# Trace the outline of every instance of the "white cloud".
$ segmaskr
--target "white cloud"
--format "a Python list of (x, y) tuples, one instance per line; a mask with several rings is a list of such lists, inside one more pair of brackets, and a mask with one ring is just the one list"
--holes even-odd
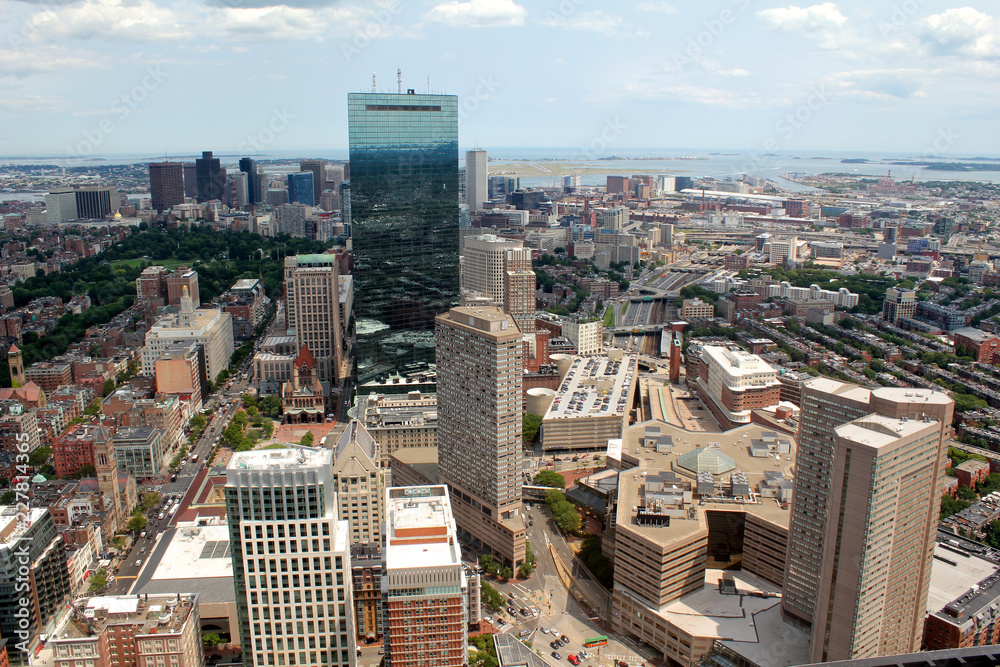
[(554, 14), (549, 15), (545, 22), (552, 27), (576, 31), (593, 32), (609, 36), (618, 36), (626, 26), (624, 19), (620, 16), (608, 14), (600, 10), (589, 11), (577, 12), (565, 17)]
[(0, 108), (5, 108), (12, 111), (63, 111), (70, 107), (69, 101), (61, 98), (32, 95), (0, 95)]
[(77, 4), (44, 10), (30, 19), (36, 24), (33, 40), (44, 42), (98, 39), (114, 42), (181, 42), (207, 38), (228, 40), (281, 41), (320, 40), (326, 38), (349, 39), (363, 33), (368, 39), (393, 35), (393, 26), (380, 19), (379, 12), (386, 11), (376, 6), (361, 7), (350, 5), (313, 9), (280, 5), (261, 7), (219, 7), (179, 3), (171, 6), (160, 6), (151, 0), (83, 0)]
[(920, 22), (918, 31), (922, 41), (938, 54), (947, 55), (953, 54), (986, 59), (1000, 58), (1000, 20), (970, 7), (949, 9), (939, 14), (930, 16)]
[(933, 78), (929, 72), (919, 69), (871, 69), (840, 72), (830, 77), (829, 81), (834, 95), (840, 97), (849, 97), (865, 101), (879, 101), (908, 99), (925, 97), (927, 95), (920, 89), (925, 85), (932, 82)]
[(43, 72), (51, 72), (57, 70), (80, 69), (102, 67), (102, 59), (92, 52), (58, 47), (40, 47), (31, 49), (5, 50), (0, 50), (0, 72), (7, 76), (20, 77)]
[(465, 2), (457, 0), (452, 0), (436, 5), (424, 15), (424, 20), (432, 22), (442, 23), (451, 27), (461, 29), (522, 26), (528, 13), (526, 9), (512, 0), (469, 0)]
[(847, 23), (847, 19), (832, 1), (803, 8), (793, 5), (763, 10), (757, 14), (777, 29), (788, 32), (811, 31), (824, 31), (843, 27)]
[(642, 2), (639, 2), (636, 7), (639, 11), (648, 12), (656, 12), (668, 14), (674, 14), (678, 12), (677, 8), (667, 2), (657, 1), (646, 1)]

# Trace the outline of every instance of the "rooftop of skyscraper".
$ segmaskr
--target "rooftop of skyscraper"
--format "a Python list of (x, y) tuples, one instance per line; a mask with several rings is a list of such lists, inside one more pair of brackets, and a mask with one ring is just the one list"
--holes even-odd
[(23, 514), (19, 513), (17, 506), (0, 506), (0, 545), (3, 545), (25, 533), (30, 526), (47, 512), (47, 508), (31, 508)]
[(331, 454), (329, 450), (295, 446), (290, 446), (280, 449), (268, 449), (240, 452), (234, 454), (228, 467), (231, 470), (270, 470), (320, 467), (331, 463)]
[[(838, 436), (856, 443), (876, 448), (887, 446), (901, 439), (917, 433), (926, 428), (932, 421), (898, 419), (877, 414), (872, 414), (834, 428)], [(936, 420), (932, 423), (937, 424)]]
[(456, 538), (456, 530), (446, 486), (427, 486), (423, 487), (400, 487), (387, 489), (387, 504), (386, 567), (391, 568), (452, 565), (461, 564), (460, 551)]

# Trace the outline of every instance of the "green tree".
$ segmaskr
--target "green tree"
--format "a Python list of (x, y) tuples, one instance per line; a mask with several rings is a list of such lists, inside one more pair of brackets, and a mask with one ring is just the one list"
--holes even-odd
[(258, 407), (262, 413), (273, 419), (277, 419), (281, 417), (283, 411), (280, 398), (276, 396), (266, 396), (258, 401)]
[(107, 585), (109, 580), (108, 577), (108, 572), (103, 568), (101, 568), (89, 576), (89, 592), (94, 593), (100, 593)]
[(106, 397), (115, 391), (115, 383), (113, 379), (109, 379), (104, 382), (102, 393), (102, 397)]
[(513, 575), (513, 570), (509, 567), (505, 567), (499, 572), (499, 577), (504, 580), (509, 580)]
[(519, 566), (518, 571), (518, 577), (521, 579), (526, 579), (530, 577), (533, 572), (534, 566), (530, 563), (526, 561)]
[(535, 438), (540, 428), (542, 420), (541, 416), (536, 415), (529, 413), (523, 414), (522, 423), (522, 427), (523, 431), (522, 436), (525, 444), (530, 444)]
[(480, 557), (479, 562), (480, 566), (487, 574), (496, 576), (499, 572), (500, 566), (491, 554), (485, 554)]
[(959, 486), (957, 492), (957, 496), (959, 500), (973, 502), (977, 499), (976, 491), (968, 487), (963, 486)]
[(554, 471), (548, 470), (541, 470), (533, 477), (533, 484), (536, 486), (545, 486), (557, 489), (565, 489), (566, 483), (563, 475)]
[(140, 514), (132, 516), (126, 525), (127, 530), (134, 533), (144, 530), (148, 523), (146, 518)]
[(311, 447), (314, 442), (314, 437), (312, 431), (307, 431), (301, 439), (299, 444), (303, 446)]
[(964, 501), (953, 498), (949, 495), (942, 496), (939, 518), (942, 520), (965, 509), (971, 505), (969, 501)]
[(250, 394), (243, 394), (241, 397), (242, 403), (245, 408), (254, 407), (258, 407), (258, 401), (256, 397)]
[(142, 494), (141, 503), (143, 511), (147, 511), (158, 505), (161, 500), (161, 494), (157, 492), (147, 492)]
[(502, 608), (504, 603), (504, 600), (501, 594), (490, 584), (485, 581), (481, 583), (481, 598), (483, 603), (491, 610), (496, 611)]
[(8, 490), (3, 492), (0, 496), (0, 505), (10, 505), (14, 503), (16, 499), (16, 492), (13, 490)]
[(207, 633), (203, 633), (202, 638), (204, 646), (211, 649), (223, 642), (219, 634), (214, 632), (209, 632)]
[(48, 446), (42, 446), (30, 453), (28, 459), (28, 465), (33, 468), (37, 468), (47, 463), (52, 453), (52, 448)]
[(121, 535), (117, 535), (111, 542), (114, 547), (120, 551), (124, 551), (127, 545), (127, 542), (125, 537)]

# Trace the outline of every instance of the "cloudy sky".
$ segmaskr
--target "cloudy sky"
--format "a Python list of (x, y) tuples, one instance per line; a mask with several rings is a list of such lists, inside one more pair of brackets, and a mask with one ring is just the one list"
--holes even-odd
[(209, 148), (223, 154), (300, 151), (313, 155), (347, 148), (346, 93), (370, 90), (374, 71), (381, 91), (396, 91), (396, 68), (402, 68), (404, 87), (459, 95), (460, 134), (462, 146), (606, 148), (608, 154), (627, 147), (694, 149), (881, 151), (944, 155), (1000, 155), (1000, 8), (994, 0), (854, 0), (792, 5), (772, 0), (290, 0), (107, 0), (0, 0), (0, 154), (7, 156), (142, 153), (179, 155)]

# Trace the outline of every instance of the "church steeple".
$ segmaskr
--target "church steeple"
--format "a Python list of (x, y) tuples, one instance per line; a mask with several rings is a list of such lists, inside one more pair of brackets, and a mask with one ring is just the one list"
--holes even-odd
[(118, 479), (118, 470), (111, 437), (99, 420), (93, 446), (94, 460), (94, 465), (99, 488), (106, 496), (112, 499), (116, 527), (121, 530), (125, 509), (121, 505), (120, 493)]
[(22, 354), (19, 348), (15, 345), (12, 345), (8, 351), (8, 362), (12, 384), (12, 387), (16, 388), (24, 385), (26, 381), (24, 370)]

